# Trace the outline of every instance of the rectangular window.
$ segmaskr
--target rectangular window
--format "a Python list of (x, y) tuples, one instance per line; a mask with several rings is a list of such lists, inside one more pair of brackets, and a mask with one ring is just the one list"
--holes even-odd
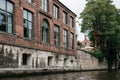
[(24, 37), (31, 39), (32, 39), (33, 27), (33, 14), (30, 12), (26, 10), (24, 10), (23, 13), (23, 17), (24, 21), (23, 19), (24, 23)]
[(68, 31), (67, 30), (63, 30), (63, 40), (64, 48), (67, 48), (68, 46)]
[(48, 0), (42, 0), (42, 10), (46, 12), (48, 12)]
[(31, 54), (24, 54), (26, 53), (22, 54), (22, 65), (31, 65), (31, 62), (30, 64), (31, 60)]
[(58, 47), (59, 45), (59, 27), (58, 26), (54, 26), (54, 45)]
[(73, 49), (74, 49), (74, 34), (72, 33), (70, 33), (70, 48)]
[(32, 0), (26, 0), (27, 2), (32, 3)]
[(0, 0), (0, 5), (1, 3), (0, 8), (0, 31), (6, 32), (9, 33), (13, 33), (13, 14), (14, 16), (13, 8), (13, 4), (10, 2), (6, 0)]
[(55, 5), (54, 6), (54, 18), (57, 19), (59, 18), (59, 7)]
[(63, 23), (66, 24), (67, 24), (67, 13), (65, 12), (63, 12)]
[(73, 17), (70, 17), (70, 27), (73, 28), (74, 26), (74, 21)]

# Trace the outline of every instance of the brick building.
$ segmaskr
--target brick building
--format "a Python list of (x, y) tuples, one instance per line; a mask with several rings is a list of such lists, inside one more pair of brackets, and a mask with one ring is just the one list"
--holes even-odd
[(0, 0), (0, 68), (46, 68), (50, 67), (57, 68), (55, 67), (66, 68), (72, 68), (76, 66), (76, 56), (75, 58), (76, 52), (76, 27), (75, 23), (76, 14), (75, 14), (58, 0)]

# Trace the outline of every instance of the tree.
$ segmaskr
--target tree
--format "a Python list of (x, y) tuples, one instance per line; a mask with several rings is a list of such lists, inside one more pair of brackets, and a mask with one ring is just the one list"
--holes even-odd
[(112, 4), (112, 0), (88, 0), (85, 8), (81, 14), (80, 14), (82, 19), (81, 30), (81, 32), (87, 33), (90, 38), (90, 40), (94, 43), (95, 51), (102, 51), (102, 54), (103, 52), (108, 62), (108, 70), (111, 70), (112, 68), (113, 63), (114, 63), (116, 68), (117, 68), (117, 54), (120, 48), (120, 11), (115, 7), (116, 6)]

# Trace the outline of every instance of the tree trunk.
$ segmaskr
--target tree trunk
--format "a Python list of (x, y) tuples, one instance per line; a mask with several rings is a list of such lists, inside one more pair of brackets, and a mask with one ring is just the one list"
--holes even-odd
[(113, 63), (109, 58), (108, 60), (108, 64), (107, 62), (108, 66), (108, 71), (112, 71), (112, 67)]

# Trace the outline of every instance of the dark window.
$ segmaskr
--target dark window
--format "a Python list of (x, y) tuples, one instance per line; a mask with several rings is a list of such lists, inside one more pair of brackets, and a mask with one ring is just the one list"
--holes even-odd
[(22, 63), (23, 65), (27, 65), (27, 54), (23, 54), (22, 59), (23, 57)]
[(54, 5), (54, 18), (57, 19), (59, 18), (59, 10), (58, 6)]
[(74, 34), (72, 33), (70, 33), (70, 48), (73, 49), (74, 49)]
[(73, 17), (70, 17), (70, 27), (73, 28), (74, 26), (74, 21)]
[(43, 43), (49, 43), (49, 35), (50, 37), (49, 32), (49, 24), (47, 20), (43, 20), (42, 25), (42, 39)]
[(58, 26), (54, 26), (54, 45), (58, 47), (59, 45), (59, 27)]
[(31, 39), (32, 39), (33, 27), (33, 14), (30, 12), (26, 10), (23, 11), (24, 25), (24, 37)]
[(22, 65), (30, 65), (31, 59), (31, 54), (25, 54), (25, 52), (22, 56)]
[(48, 12), (48, 0), (42, 0), (42, 10), (46, 12)]
[(67, 48), (68, 46), (68, 40), (67, 42), (68, 38), (68, 31), (67, 30), (63, 30), (63, 40), (64, 48)]
[(53, 57), (52, 56), (48, 56), (48, 66), (52, 66), (52, 61)]
[(63, 23), (66, 24), (67, 24), (67, 13), (65, 12), (63, 12)]
[(13, 10), (13, 4), (10, 2), (6, 0), (0, 0), (0, 31), (1, 31), (9, 33), (13, 33), (13, 13), (14, 15)]
[(32, 3), (32, 0), (26, 0), (27, 2)]

